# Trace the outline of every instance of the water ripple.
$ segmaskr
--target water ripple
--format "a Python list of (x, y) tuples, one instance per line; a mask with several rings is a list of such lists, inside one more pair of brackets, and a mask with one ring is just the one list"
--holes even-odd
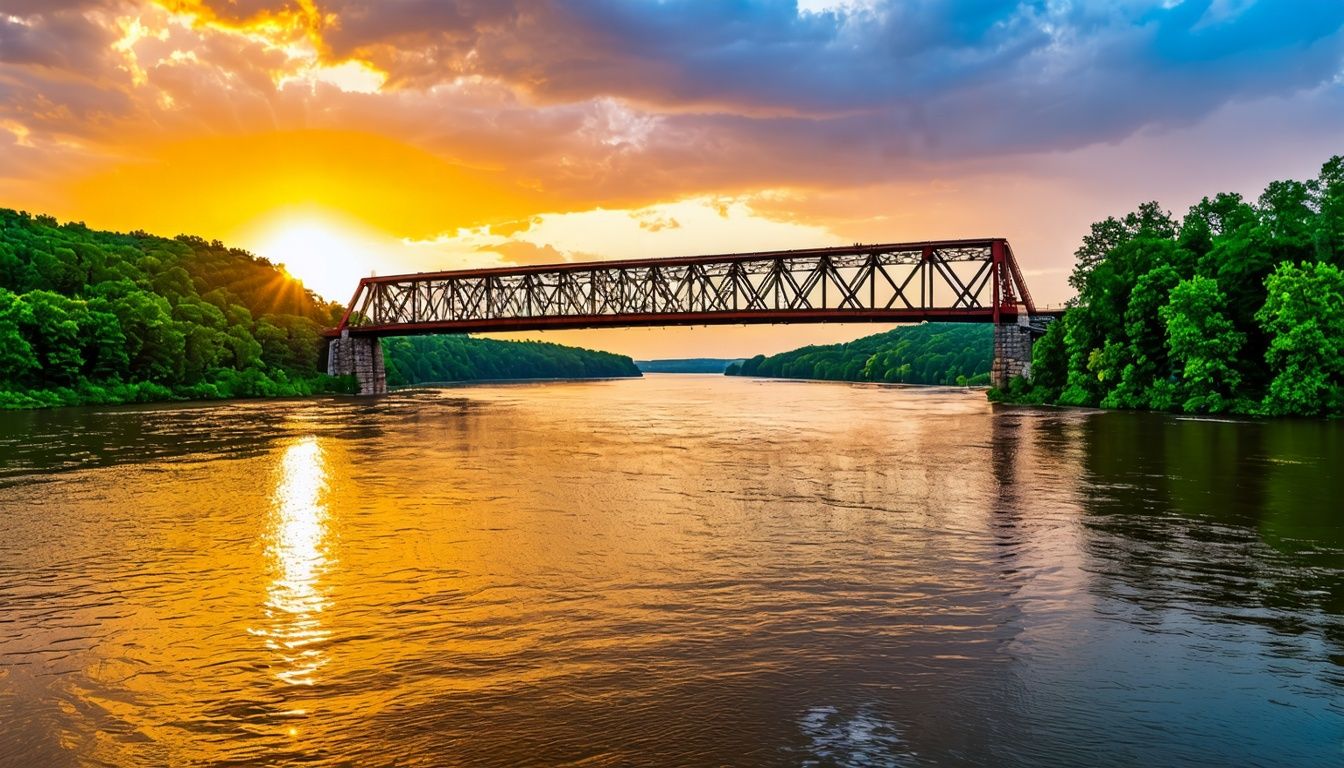
[(1344, 531), (1334, 510), (1344, 491), (1344, 424), (1187, 421), (1151, 415), (998, 408), (965, 391), (665, 376), (645, 380), (422, 390), (368, 402), (342, 399), (76, 409), (0, 415), (0, 766), (280, 765), (887, 766), (960, 765), (1337, 765), (1344, 733)]

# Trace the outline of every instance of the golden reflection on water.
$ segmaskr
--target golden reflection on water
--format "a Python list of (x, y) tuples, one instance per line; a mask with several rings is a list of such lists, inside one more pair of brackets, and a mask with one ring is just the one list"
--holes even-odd
[(322, 613), (327, 606), (327, 593), (321, 580), (331, 564), (324, 544), (327, 532), (327, 509), (323, 502), (327, 481), (324, 452), (318, 439), (309, 435), (287, 446), (280, 457), (266, 536), (266, 550), (272, 575), (267, 591), (264, 626), (252, 632), (266, 639), (267, 645), (277, 656), (275, 677), (290, 685), (313, 685), (327, 658), (321, 646), (330, 634), (322, 623)]

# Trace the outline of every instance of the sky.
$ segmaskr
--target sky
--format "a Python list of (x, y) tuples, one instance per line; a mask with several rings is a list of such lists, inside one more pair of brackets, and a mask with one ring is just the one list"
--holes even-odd
[[(1344, 152), (1344, 3), (1339, 0), (904, 0), (0, 0), (0, 206), (45, 213), (101, 228), (216, 238), (273, 259), (327, 299), (346, 301), (360, 276), (442, 269), (964, 237), (1008, 237), (1038, 304), (1063, 303), (1075, 248), (1091, 222), (1155, 199), (1178, 215), (1202, 196), (1230, 190), (1253, 198), (1272, 179), (1313, 177), (1326, 158)], [(525, 335), (647, 357), (742, 356), (858, 337), (881, 326), (823, 325), (572, 331)]]

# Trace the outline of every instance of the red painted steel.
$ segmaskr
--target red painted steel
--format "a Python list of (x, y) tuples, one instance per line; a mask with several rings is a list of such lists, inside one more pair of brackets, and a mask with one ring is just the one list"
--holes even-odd
[(339, 326), (327, 332), (374, 336), (609, 327), (818, 322), (913, 322), (925, 320), (998, 323), (1014, 320), (1020, 313), (1037, 314), (1007, 240), (994, 238), (885, 244), (669, 258), (522, 266), (369, 277), (361, 280)]

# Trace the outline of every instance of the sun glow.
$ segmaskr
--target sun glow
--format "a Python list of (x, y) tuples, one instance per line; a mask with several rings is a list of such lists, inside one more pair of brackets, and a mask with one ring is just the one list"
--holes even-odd
[(382, 244), (377, 234), (321, 211), (291, 211), (277, 214), (259, 223), (245, 239), (255, 253), (283, 266), (288, 273), (302, 281), (309, 288), (328, 299), (339, 300), (351, 292), (361, 276), (367, 275), (378, 260)]

